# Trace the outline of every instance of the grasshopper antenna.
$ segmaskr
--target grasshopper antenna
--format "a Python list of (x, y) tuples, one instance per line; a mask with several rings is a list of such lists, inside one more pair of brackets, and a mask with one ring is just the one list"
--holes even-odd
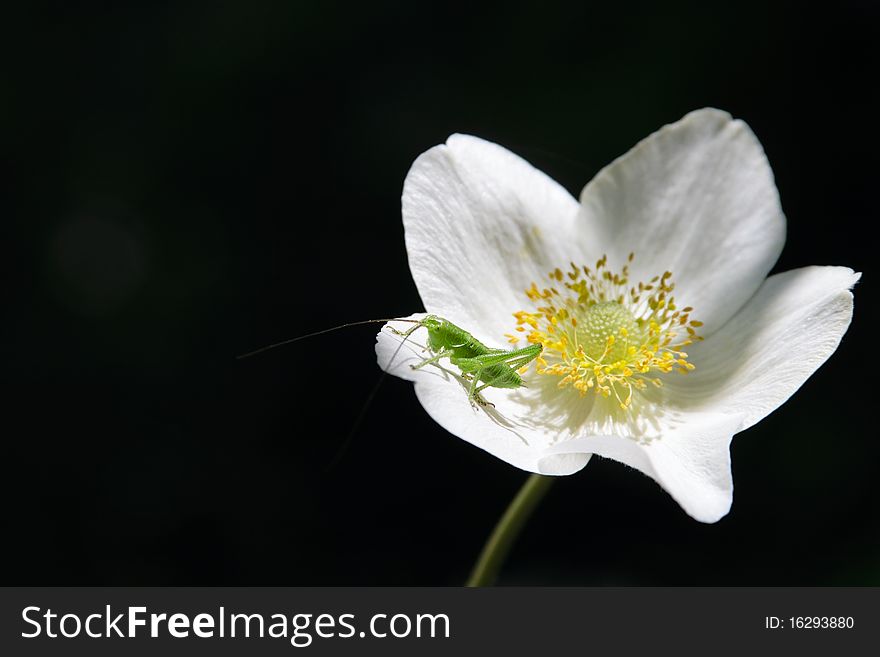
[[(335, 468), (347, 452), (351, 444), (382, 384), (387, 377), (396, 358), (410, 336), (406, 334), (403, 339), (397, 347), (387, 365), (366, 398), (359, 412), (333, 458), (323, 470), (323, 474), (327, 474)], [(414, 320), (403, 320), (406, 321), (416, 321)]]
[(402, 318), (388, 318), (386, 319), (377, 319), (365, 320), (348, 323), (310, 333), (265, 346), (261, 348), (243, 354), (236, 357), (239, 360), (253, 356), (269, 350), (309, 338), (354, 326), (376, 323), (386, 323), (392, 321), (396, 321), (414, 323), (420, 323), (419, 320), (415, 320)]

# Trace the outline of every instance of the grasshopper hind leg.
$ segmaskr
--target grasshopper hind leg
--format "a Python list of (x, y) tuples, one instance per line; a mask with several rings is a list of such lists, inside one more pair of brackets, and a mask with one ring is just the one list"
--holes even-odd
[[(495, 408), (494, 404), (486, 400), (480, 393), (487, 385), (477, 387), (480, 371), (476, 375), (464, 372), (460, 375), (465, 381), (469, 381), (468, 398), (472, 406), (488, 407)], [(427, 365), (435, 363), (443, 358), (453, 356), (454, 350), (444, 350), (429, 358), (409, 367), (413, 370), (418, 370)]]
[(488, 401), (481, 395), (481, 391), (490, 385), (487, 384), (477, 387), (483, 370), (481, 370), (473, 374), (469, 373), (463, 373), (463, 378), (470, 381), (468, 393), (468, 398), (472, 407), (476, 408), (478, 406), (485, 408), (488, 407), (495, 408), (494, 404)]
[(479, 406), (486, 408), (486, 407), (495, 408), (494, 404), (488, 401), (479, 393), (474, 393), (470, 400), (473, 407)]

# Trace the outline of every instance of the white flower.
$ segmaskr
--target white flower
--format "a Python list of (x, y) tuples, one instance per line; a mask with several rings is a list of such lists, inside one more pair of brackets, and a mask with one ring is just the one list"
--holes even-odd
[(581, 192), (580, 203), (558, 184), (501, 146), (460, 134), (420, 155), (409, 171), (404, 186), (402, 209), (410, 268), (426, 310), (453, 322), (489, 346), (510, 348), (505, 335), (545, 346), (541, 358), (523, 376), (527, 388), (484, 390), (484, 398), (495, 407), (471, 405), (458, 369), (446, 361), (414, 371), (410, 366), (424, 359), (425, 328), (415, 332), (401, 349), (401, 338), (382, 327), (376, 348), (380, 366), (414, 383), (417, 397), (431, 417), (450, 432), (525, 471), (556, 475), (571, 474), (583, 468), (593, 453), (620, 461), (655, 479), (694, 519), (711, 523), (726, 515), (733, 499), (729, 447), (732, 435), (753, 425), (782, 404), (833, 353), (852, 319), (852, 287), (860, 275), (845, 267), (807, 267), (767, 277), (784, 244), (785, 220), (764, 150), (747, 125), (718, 110), (703, 109), (659, 130), (601, 171)]

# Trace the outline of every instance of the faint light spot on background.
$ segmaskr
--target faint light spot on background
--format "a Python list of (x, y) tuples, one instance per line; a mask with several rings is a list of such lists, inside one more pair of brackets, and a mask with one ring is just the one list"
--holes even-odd
[(145, 278), (147, 266), (146, 251), (143, 236), (127, 219), (118, 220), (108, 217), (83, 215), (70, 218), (59, 225), (50, 243), (49, 256), (54, 286), (64, 302), (83, 314), (103, 315), (117, 311), (130, 302)]

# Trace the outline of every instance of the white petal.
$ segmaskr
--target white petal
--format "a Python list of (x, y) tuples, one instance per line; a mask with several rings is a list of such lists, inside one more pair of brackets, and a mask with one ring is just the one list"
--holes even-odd
[(659, 436), (649, 440), (640, 440), (614, 435), (598, 435), (561, 442), (547, 449), (548, 455), (592, 453), (619, 461), (637, 469), (654, 479), (676, 500), (689, 515), (701, 522), (716, 522), (729, 511), (732, 501), (733, 486), (730, 465), (729, 443), (741, 421), (741, 417), (695, 413), (686, 415), (681, 422), (669, 422)]
[(610, 266), (617, 271), (631, 251), (636, 253), (631, 280), (644, 280), (672, 270), (679, 306), (694, 306), (693, 317), (704, 322), (704, 335), (709, 335), (735, 313), (757, 289), (777, 259), (785, 239), (785, 222), (770, 166), (759, 142), (746, 124), (718, 110), (706, 109), (693, 112), (653, 134), (601, 171), (582, 191), (580, 244), (593, 259), (607, 252)]
[[(475, 406), (468, 401), (468, 383), (461, 378), (456, 368), (443, 361), (413, 371), (411, 366), (419, 363), (431, 354), (421, 352), (425, 337), (421, 328), (406, 340), (390, 332), (388, 326), (403, 332), (412, 326), (404, 323), (391, 322), (377, 336), (376, 350), (379, 366), (389, 373), (414, 382), (417, 398), (431, 417), (446, 430), (510, 464), (527, 471), (555, 475), (573, 474), (583, 468), (589, 460), (590, 454), (569, 454), (547, 455), (545, 449), (559, 432), (546, 425), (525, 422), (534, 410), (513, 391), (490, 388), (483, 394), (496, 408)], [(421, 318), (425, 314), (415, 314), (409, 318)]]
[(446, 143), (424, 152), (413, 164), (404, 183), (402, 210), (410, 269), (426, 310), (448, 318), (489, 344), (497, 344), (515, 324), (511, 315), (527, 301), (523, 291), (534, 281), (542, 282), (553, 268), (566, 265), (572, 256), (568, 247), (578, 212), (578, 202), (561, 186), (517, 156), (499, 146), (471, 136), (453, 134)]
[(767, 279), (756, 294), (730, 322), (704, 342), (689, 347), (690, 360), (696, 365), (696, 370), (686, 376), (666, 378), (666, 388), (672, 400), (678, 407), (725, 413), (736, 411), (744, 415), (741, 430), (753, 425), (786, 401), (836, 349), (852, 318), (853, 298), (850, 289), (861, 276), (844, 267), (823, 267), (813, 266), (778, 274)]

